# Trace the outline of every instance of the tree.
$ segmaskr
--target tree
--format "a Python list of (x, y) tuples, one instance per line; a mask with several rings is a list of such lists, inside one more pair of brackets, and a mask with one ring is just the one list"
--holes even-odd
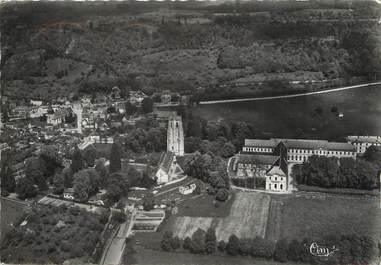
[(147, 97), (143, 99), (142, 104), (142, 108), (144, 113), (151, 113), (153, 110), (153, 100), (149, 97)]
[(16, 184), (14, 176), (12, 174), (12, 170), (9, 164), (9, 160), (3, 157), (2, 157), (0, 169), (1, 188), (7, 191), (8, 192), (14, 192), (16, 187)]
[(29, 157), (25, 162), (25, 172), (26, 178), (30, 179), (34, 185), (35, 183), (41, 191), (44, 190), (48, 189), (48, 187), (44, 174), (45, 168), (45, 164), (43, 160), (37, 157)]
[(37, 191), (36, 187), (35, 187), (32, 179), (26, 177), (21, 179), (20, 179), (16, 186), (16, 192), (18, 196), (20, 199), (24, 199), (34, 197), (37, 195)]
[(100, 185), (101, 187), (105, 187), (107, 183), (108, 174), (107, 169), (104, 164), (101, 160), (98, 160), (95, 167), (95, 170), (98, 172), (100, 180)]
[(225, 188), (219, 188), (216, 195), (216, 200), (220, 201), (222, 202), (227, 200), (229, 195), (229, 193), (227, 189)]
[(179, 248), (180, 248), (181, 244), (181, 241), (178, 236), (176, 236), (172, 238), (170, 242), (172, 249), (175, 250)]
[(115, 142), (112, 145), (110, 155), (110, 161), (109, 172), (112, 173), (119, 171), (121, 168), (121, 149), (119, 143)]
[(71, 164), (71, 171), (72, 175), (73, 175), (79, 171), (83, 168), (83, 160), (81, 152), (78, 147), (74, 150), (74, 151)]
[(363, 158), (367, 161), (372, 163), (378, 166), (379, 169), (381, 169), (381, 150), (380, 148), (373, 145), (369, 147), (368, 147), (366, 151), (363, 156)]
[(88, 174), (86, 174), (82, 171), (77, 171), (79, 172), (75, 173), (73, 179), (74, 197), (80, 201), (87, 201), (89, 197), (89, 192), (90, 180)]
[(155, 202), (153, 193), (151, 192), (147, 193), (143, 198), (143, 204), (144, 210), (149, 211), (153, 209), (154, 209)]
[(124, 223), (127, 219), (126, 214), (122, 212), (117, 211), (115, 212), (114, 212), (112, 216), (113, 220), (114, 220), (119, 223)]
[(218, 242), (218, 250), (222, 252), (224, 252), (226, 249), (226, 245), (225, 241), (222, 240)]
[(183, 247), (185, 249), (190, 249), (191, 247), (192, 241), (190, 237), (186, 237), (184, 240)]
[(222, 157), (227, 158), (228, 158), (234, 155), (236, 150), (234, 145), (230, 142), (228, 142), (224, 144), (221, 154)]
[(137, 110), (136, 106), (130, 103), (130, 101), (127, 101), (125, 105), (125, 111), (126, 115), (130, 116), (134, 114)]
[(239, 251), (239, 245), (240, 241), (238, 237), (233, 234), (229, 238), (226, 248), (227, 253), (233, 256), (234, 256), (238, 255)]
[(122, 196), (126, 196), (128, 192), (129, 186), (123, 175), (119, 173), (113, 173), (108, 177), (107, 184), (107, 198), (112, 202), (117, 202)]
[(96, 150), (92, 145), (85, 149), (84, 155), (84, 159), (88, 167), (93, 167), (94, 165), (95, 160), (96, 156)]
[(171, 243), (173, 235), (171, 231), (165, 231), (164, 236), (163, 234), (163, 238), (161, 242), (161, 248), (165, 251), (170, 251), (172, 250), (172, 246)]
[(65, 186), (65, 177), (62, 171), (57, 171), (59, 172), (56, 172), (53, 178), (53, 191), (55, 194), (59, 194), (59, 195), (63, 193)]
[(250, 240), (246, 239), (241, 239), (239, 245), (239, 251), (240, 255), (245, 256), (249, 255), (250, 253), (251, 255), (251, 248), (252, 246)]
[(199, 254), (204, 253), (205, 249), (205, 231), (199, 228), (193, 233), (192, 237), (191, 252), (197, 254)]
[(216, 236), (215, 229), (214, 229), (210, 227), (207, 231), (205, 235), (205, 250), (207, 254), (210, 254), (215, 252), (216, 248)]

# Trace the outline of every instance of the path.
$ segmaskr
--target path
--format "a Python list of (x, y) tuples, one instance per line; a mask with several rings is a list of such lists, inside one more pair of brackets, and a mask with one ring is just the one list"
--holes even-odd
[(330, 89), (320, 91), (301, 93), (289, 95), (276, 96), (262, 97), (258, 97), (246, 98), (236, 99), (220, 100), (202, 101), (198, 103), (201, 105), (208, 105), (213, 104), (230, 103), (234, 102), (251, 101), (267, 100), (276, 99), (291, 98), (305, 96), (312, 95), (321, 94), (340, 91), (356, 88), (371, 86), (376, 85), (380, 85), (381, 81), (377, 82), (369, 83), (364, 84), (349, 86)]
[(118, 265), (122, 259), (123, 254), (125, 246), (125, 241), (129, 236), (131, 232), (135, 217), (136, 213), (136, 208), (132, 213), (130, 218), (125, 222), (121, 224), (118, 230), (112, 235), (112, 239), (106, 245), (102, 256), (100, 261), (100, 265)]

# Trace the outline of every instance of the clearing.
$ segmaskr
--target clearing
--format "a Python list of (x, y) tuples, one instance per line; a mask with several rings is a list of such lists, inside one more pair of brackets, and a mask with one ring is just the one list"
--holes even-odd
[(174, 234), (179, 236), (180, 238), (191, 237), (194, 232), (199, 228), (206, 230), (210, 227), (215, 228), (217, 237), (217, 240), (221, 240), (228, 241), (230, 235), (234, 234), (240, 238), (253, 238), (257, 236), (265, 237), (265, 233), (269, 210), (271, 196), (265, 194), (255, 193), (237, 193), (230, 209), (230, 214), (226, 217), (192, 217), (186, 216), (180, 217), (176, 217), (172, 230)]

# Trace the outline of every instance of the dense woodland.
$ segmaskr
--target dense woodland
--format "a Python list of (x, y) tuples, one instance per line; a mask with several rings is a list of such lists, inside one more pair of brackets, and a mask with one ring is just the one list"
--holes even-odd
[[(119, 5), (53, 4), (47, 3), (10, 5), (2, 10), (3, 17), (1, 25), (3, 42), (2, 49), (3, 59), (1, 63), (4, 94), (20, 97), (32, 97), (45, 98), (71, 94), (91, 94), (95, 91), (108, 92), (115, 84), (124, 90), (142, 90), (149, 95), (164, 88), (194, 95), (198, 87), (210, 88), (198, 95), (198, 100), (220, 97), (237, 97), (255, 93), (233, 87), (227, 92), (220, 86), (238, 82), (248, 82), (252, 88), (262, 81), (258, 74), (267, 76), (264, 81), (284, 81), (284, 87), (275, 93), (291, 93), (294, 89), (308, 89), (303, 87), (286, 87), (290, 80), (340, 80), (342, 85), (353, 81), (353, 77), (358, 77), (361, 82), (380, 79), (381, 63), (379, 26), (376, 21), (380, 14), (380, 7), (371, 1), (336, 3), (317, 2), (309, 3), (287, 1), (272, 5), (262, 3), (204, 6), (200, 3), (128, 3)], [(157, 11), (160, 6), (177, 12), (171, 15)], [(262, 90), (272, 91), (271, 86), (264, 86)], [(224, 16), (213, 15), (224, 11)], [(213, 93), (213, 89), (218, 89), (221, 93)], [(154, 16), (144, 13), (154, 11)], [(55, 13), (54, 19), (47, 15)], [(328, 87), (338, 83), (327, 83)]]

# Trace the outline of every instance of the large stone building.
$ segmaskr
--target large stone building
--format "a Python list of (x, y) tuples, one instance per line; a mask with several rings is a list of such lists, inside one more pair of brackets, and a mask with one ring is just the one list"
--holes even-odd
[(371, 146), (381, 146), (381, 136), (348, 136), (347, 139), (348, 142), (356, 147), (356, 151), (358, 154), (362, 154)]
[(310, 156), (314, 155), (340, 158), (345, 157), (356, 158), (356, 147), (349, 143), (335, 142), (331, 142), (324, 140), (285, 139), (274, 138), (269, 140), (253, 139), (246, 139), (242, 152), (237, 155), (233, 165), (233, 169), (236, 173), (234, 177), (239, 179), (250, 178), (265, 179), (266, 185), (262, 188), (272, 191), (285, 191), (292, 189), (289, 175), (292, 164), (299, 164), (307, 161)]
[(309, 157), (313, 155), (342, 158), (343, 157), (347, 157), (356, 158), (356, 149), (351, 143), (334, 142), (330, 142), (326, 140), (316, 140), (294, 139), (281, 139), (275, 138), (270, 140), (248, 139), (245, 140), (245, 145), (243, 148), (243, 152), (256, 154), (261, 153), (280, 155), (285, 156), (288, 163), (302, 163), (308, 160)]
[(182, 120), (181, 116), (173, 116), (169, 118), (167, 132), (167, 151), (172, 152), (177, 156), (183, 156), (184, 154), (184, 134), (183, 129)]

